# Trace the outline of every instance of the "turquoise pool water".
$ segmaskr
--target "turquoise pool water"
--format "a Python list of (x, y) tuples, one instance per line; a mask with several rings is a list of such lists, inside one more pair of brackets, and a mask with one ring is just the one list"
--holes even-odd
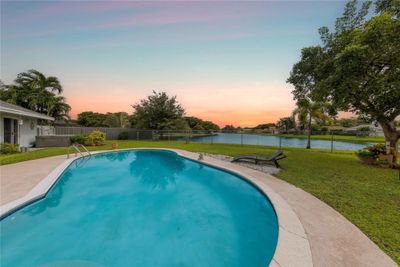
[(183, 158), (172, 152), (159, 150), (129, 150), (95, 155), (81, 167), (71, 164), (46, 197), (7, 216), (0, 222), (1, 266), (152, 266), (213, 266), (253, 266), (266, 267), (272, 259), (278, 239), (278, 227), (276, 215), (270, 201), (253, 186), (233, 174)]

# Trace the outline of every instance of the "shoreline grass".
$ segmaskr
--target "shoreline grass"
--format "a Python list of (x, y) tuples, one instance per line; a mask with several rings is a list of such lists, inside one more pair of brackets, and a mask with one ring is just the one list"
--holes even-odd
[[(397, 170), (373, 167), (361, 164), (353, 151), (335, 151), (331, 153), (327, 150), (319, 149), (285, 148), (285, 153), (288, 157), (280, 162), (283, 170), (275, 176), (292, 184), (312, 194), (332, 207), (343, 215), (360, 229), (399, 265), (400, 263), (400, 253), (398, 249), (400, 242), (400, 185), (399, 174)], [(214, 144), (155, 141), (107, 141), (106, 146), (88, 147), (91, 151), (111, 149), (111, 143), (118, 143), (120, 149), (147, 147), (174, 148), (197, 152), (203, 152), (233, 156), (237, 156), (241, 154), (253, 154), (263, 156), (271, 154), (276, 151), (277, 147), (270, 147), (251, 145)], [(26, 153), (10, 155), (0, 155), (0, 161), (1, 165), (50, 156), (61, 155), (67, 152), (67, 148), (49, 148)]]

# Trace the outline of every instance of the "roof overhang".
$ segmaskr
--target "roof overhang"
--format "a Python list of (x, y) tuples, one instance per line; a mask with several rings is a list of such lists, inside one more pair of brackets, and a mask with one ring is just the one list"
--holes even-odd
[(10, 114), (22, 116), (27, 117), (35, 118), (39, 119), (48, 120), (54, 121), (54, 118), (46, 115), (41, 114), (36, 112), (33, 112), (18, 110), (2, 106), (0, 106), (0, 112), (8, 113)]

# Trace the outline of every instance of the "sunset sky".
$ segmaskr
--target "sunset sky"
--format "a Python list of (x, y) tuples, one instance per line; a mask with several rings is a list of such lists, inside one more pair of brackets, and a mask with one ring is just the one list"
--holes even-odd
[(173, 2), (71, 1), (43, 2), (1, 1), (1, 80), (5, 83), (11, 83), (18, 73), (31, 69), (37, 69), (46, 75), (59, 77), (64, 89), (64, 96), (72, 107), (71, 116), (83, 111), (111, 112), (124, 111), (132, 113), (131, 105), (150, 94), (152, 90), (165, 91), (172, 95), (177, 95), (179, 102), (186, 108), (186, 114), (213, 121), (221, 125), (230, 124), (237, 126), (254, 126), (260, 123), (274, 122), (280, 117), (289, 115), (294, 107), (290, 86), (285, 82), (293, 65), (299, 58), (301, 48), (319, 43), (318, 28), (325, 25), (331, 27), (343, 11), (344, 1), (330, 1), (198, 2)]

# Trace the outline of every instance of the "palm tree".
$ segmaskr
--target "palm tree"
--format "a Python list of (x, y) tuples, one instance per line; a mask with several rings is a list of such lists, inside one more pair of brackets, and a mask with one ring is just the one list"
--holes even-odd
[(5, 85), (0, 82), (0, 99), (4, 101), (24, 107), (40, 113), (54, 117), (56, 119), (62, 119), (69, 118), (68, 113), (71, 108), (65, 101), (64, 97), (60, 96), (63, 90), (58, 78), (50, 76), (48, 77), (36, 70), (31, 70), (19, 74), (12, 85)]
[(328, 104), (324, 102), (313, 102), (309, 100), (302, 100), (297, 103), (297, 107), (293, 112), (293, 114), (294, 118), (297, 114), (300, 124), (307, 125), (308, 135), (307, 145), (306, 148), (309, 149), (311, 148), (311, 137), (312, 121), (316, 119), (325, 120), (329, 118), (327, 114), (328, 110)]
[(278, 128), (285, 133), (288, 133), (290, 129), (296, 128), (295, 127), (295, 121), (293, 117), (283, 117), (285, 118), (280, 118), (280, 119), (277, 123)]
[(32, 69), (25, 72), (18, 74), (17, 78), (14, 82), (24, 87), (28, 87), (32, 89), (36, 89), (41, 91), (45, 90), (54, 93), (61, 94), (63, 91), (62, 87), (57, 77), (50, 76), (48, 77), (36, 70)]

